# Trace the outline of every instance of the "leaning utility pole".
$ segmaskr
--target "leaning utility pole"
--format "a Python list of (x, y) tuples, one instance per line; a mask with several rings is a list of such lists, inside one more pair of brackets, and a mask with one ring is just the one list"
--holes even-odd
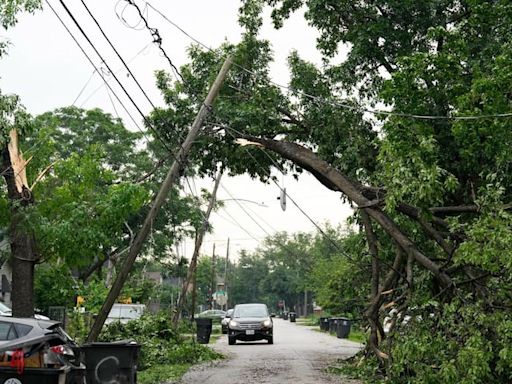
[(225, 311), (226, 309), (226, 312), (229, 307), (229, 303), (228, 284), (227, 278), (228, 276), (229, 258), (230, 246), (230, 238), (228, 238), (227, 242), (227, 246), (225, 262), (224, 279), (224, 288), (227, 299), (226, 300), (226, 304)]
[(216, 261), (215, 246), (215, 242), (213, 245), (212, 259), (211, 278), (210, 298), (209, 296), (210, 308), (208, 309), (214, 309), (214, 300), (213, 295), (216, 290)]
[[(187, 292), (189, 285), (195, 281), (197, 262), (204, 235), (209, 226), (208, 220), (216, 201), (216, 196), (223, 170), (221, 167), (216, 177), (214, 186), (207, 210), (203, 217), (203, 221), (202, 226), (198, 229), (196, 237), (194, 250), (188, 270), (187, 275), (182, 287), (181, 294), (177, 307), (177, 311), (174, 313), (173, 324), (176, 326), (185, 302)], [(195, 283), (192, 292), (192, 298), (195, 302)], [(195, 307), (192, 309), (191, 319), (193, 319)], [(196, 303), (193, 303), (194, 307)]]
[(111, 309), (120, 292), (149, 233), (153, 222), (183, 168), (191, 147), (198, 134), (209, 111), (227, 75), (228, 70), (232, 64), (232, 58), (230, 55), (225, 61), (215, 80), (188, 133), (178, 152), (174, 161), (159, 191), (154, 200), (150, 210), (139, 232), (131, 245), (129, 253), (111, 288), (106, 300), (103, 305), (92, 327), (87, 339), (88, 343), (96, 340)]

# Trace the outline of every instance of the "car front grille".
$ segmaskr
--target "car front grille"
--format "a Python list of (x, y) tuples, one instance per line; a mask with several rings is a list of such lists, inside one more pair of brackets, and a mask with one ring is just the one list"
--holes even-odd
[(240, 329), (244, 330), (259, 329), (261, 328), (261, 323), (257, 322), (252, 322), (254, 323), (240, 323), (239, 325)]

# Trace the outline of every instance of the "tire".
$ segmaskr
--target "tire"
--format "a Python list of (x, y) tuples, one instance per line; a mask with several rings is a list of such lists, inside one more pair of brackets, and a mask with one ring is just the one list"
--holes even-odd
[(228, 343), (229, 345), (233, 345), (236, 344), (236, 338), (228, 336)]
[(273, 336), (269, 336), (271, 337), (268, 337), (267, 342), (268, 340), (268, 344), (273, 344)]

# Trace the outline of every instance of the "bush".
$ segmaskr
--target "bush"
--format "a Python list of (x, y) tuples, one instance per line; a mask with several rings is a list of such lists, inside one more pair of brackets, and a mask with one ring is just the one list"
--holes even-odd
[(408, 323), (400, 326), (381, 346), (391, 352), (392, 360), (387, 370), (380, 367), (374, 357), (365, 359), (363, 365), (357, 358), (357, 368), (352, 364), (338, 369), (345, 373), (359, 378), (363, 378), (372, 383), (417, 384), (434, 384), (457, 383), (467, 384), (492, 383), (512, 383), (512, 314), (506, 310), (493, 310), (480, 303), (472, 303), (455, 300), (450, 304), (444, 305), (441, 310), (433, 314), (432, 310), (415, 312)]
[(185, 340), (179, 332), (185, 330), (187, 333), (191, 331), (189, 323), (181, 324), (178, 328), (174, 328), (169, 315), (165, 311), (156, 315), (148, 314), (143, 315), (140, 319), (131, 321), (126, 324), (122, 324), (119, 322), (112, 323), (105, 327), (99, 338), (100, 341), (112, 341), (129, 339), (133, 340), (142, 345), (138, 366), (141, 371), (155, 366), (172, 364), (172, 365), (195, 364), (201, 362), (223, 357), (206, 346), (195, 343), (193, 340)]

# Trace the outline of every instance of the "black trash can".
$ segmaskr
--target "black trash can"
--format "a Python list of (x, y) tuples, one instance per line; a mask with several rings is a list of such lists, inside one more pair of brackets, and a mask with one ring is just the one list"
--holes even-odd
[(208, 344), (212, 330), (212, 319), (210, 318), (197, 318), (195, 319), (196, 325), (196, 330), (197, 342), (200, 344)]
[(320, 320), (320, 330), (325, 331), (329, 331), (329, 318), (325, 317), (321, 317)]
[(141, 346), (135, 342), (128, 340), (114, 342), (97, 342), (85, 344), (81, 347), (86, 368), (86, 372), (87, 384), (117, 383), (122, 384), (136, 384), (137, 380), (137, 366), (140, 348)]
[(69, 371), (69, 367), (58, 368), (25, 368), (19, 373), (17, 368), (5, 367), (0, 367), (0, 383), (35, 384), (56, 384), (65, 383), (67, 374)]
[(283, 320), (288, 320), (288, 316), (289, 312), (283, 312)]
[(296, 313), (294, 312), (290, 312), (289, 314), (290, 322), (296, 322)]
[(329, 325), (328, 329), (329, 333), (337, 334), (337, 326), (339, 319), (338, 317), (332, 317), (327, 321), (329, 321)]
[(339, 318), (337, 322), (337, 329), (336, 334), (338, 338), (348, 338), (349, 334), (350, 334), (351, 324), (351, 320), (347, 318)]

